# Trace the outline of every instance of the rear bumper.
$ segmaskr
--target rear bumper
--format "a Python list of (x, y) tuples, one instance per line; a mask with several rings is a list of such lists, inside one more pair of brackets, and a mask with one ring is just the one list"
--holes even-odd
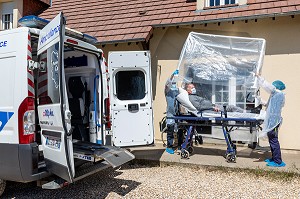
[(0, 143), (0, 179), (9, 180), (9, 181), (26, 182), (35, 181), (43, 178), (49, 175), (49, 173), (45, 171), (39, 171), (38, 166), (38, 146), (36, 143), (28, 144), (8, 144)]

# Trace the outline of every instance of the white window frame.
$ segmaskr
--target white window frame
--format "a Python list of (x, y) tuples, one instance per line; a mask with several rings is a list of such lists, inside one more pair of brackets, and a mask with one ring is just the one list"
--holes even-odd
[[(220, 0), (220, 5), (216, 5), (218, 6), (229, 5), (232, 3), (228, 4), (225, 4), (225, 0)], [(214, 4), (215, 5), (210, 5), (210, 0), (206, 0), (206, 7), (217, 6)], [(238, 0), (235, 0), (235, 3), (233, 4), (238, 4)], [(215, 2), (216, 0), (213, 1)], [(232, 0), (228, 0), (230, 1)]]
[[(228, 90), (221, 90), (217, 91), (216, 89), (216, 85), (213, 81), (212, 88), (212, 96), (211, 100), (213, 104), (223, 105), (226, 104), (238, 106), (244, 109), (246, 109), (247, 106), (255, 107), (255, 102), (247, 102), (247, 93), (252, 92), (253, 94), (254, 90), (253, 88), (239, 90), (237, 87), (236, 80), (235, 78), (231, 78), (228, 83), (227, 85), (222, 85), (228, 87)], [(244, 101), (237, 101), (237, 94), (240, 93), (246, 97), (242, 100)], [(221, 101), (217, 101), (216, 92), (221, 92)], [(224, 99), (225, 99), (223, 95), (225, 93), (227, 93), (228, 97), (228, 101), (224, 101)]]
[[(1, 3), (1, 13), (2, 11), (1, 16), (1, 26), (2, 30), (11, 29), (13, 28), (13, 11), (15, 6), (15, 2), (11, 1), (9, 2), (5, 2)], [(8, 16), (9, 14), (9, 19), (7, 20), (5, 20), (5, 16)]]
[[(13, 14), (11, 13), (9, 14), (3, 14), (2, 17), (2, 30), (6, 30), (14, 28), (13, 27)], [(9, 20), (5, 20), (6, 15), (7, 16), (9, 16)], [(7, 26), (9, 27), (6, 27)]]

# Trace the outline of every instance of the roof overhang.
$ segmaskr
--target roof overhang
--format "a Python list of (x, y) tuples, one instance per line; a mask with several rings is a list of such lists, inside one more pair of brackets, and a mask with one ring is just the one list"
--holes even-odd
[(133, 42), (131, 43), (136, 42), (144, 42), (147, 40), (144, 38), (136, 38), (132, 39), (119, 40), (103, 41), (99, 41), (95, 44), (98, 45), (102, 45), (111, 44), (122, 43), (126, 43)]
[(299, 15), (300, 13), (300, 11), (291, 11), (293, 12), (280, 13), (276, 13), (259, 15), (255, 15), (238, 17), (225, 18), (219, 19), (205, 20), (197, 21), (193, 21), (177, 23), (168, 23), (164, 24), (152, 25), (153, 28), (165, 27), (182, 26), (196, 24), (206, 24), (210, 23), (227, 22), (236, 21), (251, 20), (267, 18), (273, 18), (287, 16)]

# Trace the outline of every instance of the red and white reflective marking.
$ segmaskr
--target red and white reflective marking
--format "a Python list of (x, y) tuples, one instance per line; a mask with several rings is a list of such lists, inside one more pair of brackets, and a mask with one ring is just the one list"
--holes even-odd
[[(28, 69), (27, 73), (28, 79), (28, 96), (33, 97), (35, 96), (34, 87), (34, 80), (33, 71), (29, 71)], [(27, 60), (32, 60), (32, 54), (31, 41), (31, 37), (29, 32), (28, 35), (28, 43), (27, 56)]]
[[(47, 88), (48, 80), (47, 68), (46, 66), (46, 71), (39, 71), (38, 76), (39, 76), (38, 81), (38, 95), (39, 97), (43, 96), (47, 96), (48, 94), (48, 86)], [(44, 52), (40, 55), (41, 57), (40, 61), (42, 61), (46, 63), (47, 66), (47, 51)]]

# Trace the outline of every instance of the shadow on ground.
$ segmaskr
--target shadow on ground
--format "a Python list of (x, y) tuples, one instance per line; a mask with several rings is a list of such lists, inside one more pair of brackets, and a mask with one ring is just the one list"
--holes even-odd
[[(1, 198), (44, 198), (42, 199), (51, 198), (96, 198), (98, 199), (107, 197), (109, 193), (114, 192), (121, 196), (125, 196), (130, 192), (138, 187), (141, 183), (134, 181), (115, 178), (122, 174), (122, 170), (107, 169), (72, 184), (61, 189), (51, 190), (45, 190), (40, 187), (36, 187), (36, 182), (28, 183), (24, 183), (8, 182), (6, 189), (4, 193)], [(126, 165), (125, 168), (130, 169), (131, 165)]]

